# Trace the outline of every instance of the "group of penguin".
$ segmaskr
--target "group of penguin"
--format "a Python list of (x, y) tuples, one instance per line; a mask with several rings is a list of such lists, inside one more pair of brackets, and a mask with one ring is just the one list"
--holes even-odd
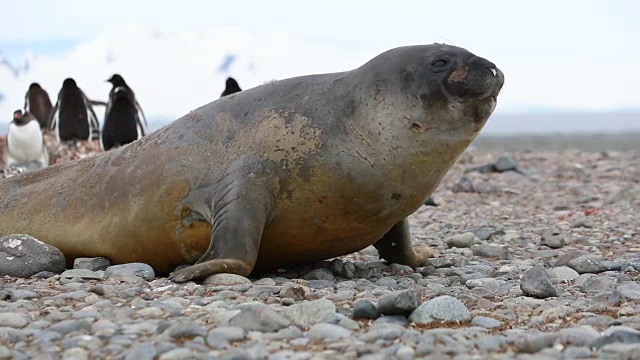
[[(106, 151), (132, 142), (145, 136), (147, 124), (145, 116), (133, 90), (129, 87), (121, 75), (115, 74), (107, 80), (112, 84), (107, 103), (90, 100), (78, 86), (74, 79), (68, 78), (64, 80), (54, 107), (47, 92), (37, 83), (32, 83), (25, 96), (24, 110), (16, 110), (9, 125), (6, 142), (2, 153), (5, 168), (14, 165), (35, 163), (38, 168), (49, 166), (49, 157), (44, 141), (44, 133), (51, 132), (59, 142), (71, 142), (93, 140), (99, 140), (101, 150)], [(235, 79), (228, 77), (221, 97), (242, 91)], [(103, 128), (100, 130), (97, 117), (93, 109), (93, 105), (106, 106)]]

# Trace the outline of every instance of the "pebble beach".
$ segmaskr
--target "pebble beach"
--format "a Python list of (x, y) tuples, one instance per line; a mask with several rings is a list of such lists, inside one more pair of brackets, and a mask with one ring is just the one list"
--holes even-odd
[[(418, 269), (382, 262), (373, 247), (333, 260), (244, 277), (219, 273), (202, 281), (177, 284), (155, 274), (150, 266), (142, 263), (111, 265), (106, 258), (80, 258), (72, 269), (42, 271), (27, 278), (6, 275), (0, 278), (0, 359), (402, 359), (640, 359), (640, 147), (626, 137), (624, 141), (571, 143), (564, 138), (544, 137), (544, 144), (563, 144), (562, 148), (511, 140), (478, 140), (461, 156), (432, 196), (438, 206), (423, 206), (410, 217), (414, 245), (429, 245), (439, 253)], [(49, 137), (46, 142), (54, 164), (99, 153), (97, 142), (74, 146), (56, 145)], [(2, 258), (25, 255), (9, 251), (7, 243), (38, 244), (27, 236), (1, 238)], [(1, 177), (14, 176), (19, 170), (2, 171)]]

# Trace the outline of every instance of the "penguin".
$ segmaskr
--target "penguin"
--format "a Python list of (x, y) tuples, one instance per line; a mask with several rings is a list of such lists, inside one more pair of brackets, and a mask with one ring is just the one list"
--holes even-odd
[(111, 78), (106, 81), (113, 85), (110, 95), (114, 92), (117, 87), (124, 87), (130, 92), (131, 96), (134, 100), (135, 104), (134, 104), (139, 114), (139, 117), (141, 117), (146, 128), (147, 125), (146, 118), (142, 109), (135, 96), (135, 92), (130, 88), (121, 75), (117, 74), (113, 74)]
[(30, 86), (25, 95), (24, 111), (30, 113), (37, 118), (41, 128), (46, 131), (49, 127), (48, 121), (52, 110), (52, 104), (48, 94), (38, 83), (34, 82)]
[(56, 104), (52, 110), (50, 118), (50, 130), (54, 132), (58, 141), (90, 140), (98, 138), (99, 128), (97, 117), (93, 109), (91, 102), (77, 85), (74, 79), (68, 78), (63, 81)]
[(100, 138), (100, 143), (102, 151), (107, 151), (113, 148), (132, 142), (146, 135), (146, 119), (133, 91), (119, 74), (115, 74), (106, 82), (110, 82), (113, 86), (109, 94), (109, 100), (107, 105), (103, 127)]
[(234, 78), (230, 77), (228, 77), (226, 81), (225, 88), (221, 95), (221, 97), (222, 97), (233, 94), (234, 93), (242, 91), (238, 83)]
[(39, 169), (49, 165), (49, 156), (44, 143), (43, 133), (37, 118), (31, 114), (27, 112), (23, 114), (21, 110), (16, 110), (13, 115), (13, 119), (9, 125), (7, 140), (4, 147), (2, 155), (5, 167), (9, 167), (18, 164), (25, 165), (29, 163), (35, 163)]
[(129, 89), (125, 87), (116, 87), (110, 94), (102, 130), (100, 136), (100, 144), (102, 151), (107, 151), (113, 148), (127, 144), (139, 139), (145, 135), (144, 126), (140, 120), (135, 102)]

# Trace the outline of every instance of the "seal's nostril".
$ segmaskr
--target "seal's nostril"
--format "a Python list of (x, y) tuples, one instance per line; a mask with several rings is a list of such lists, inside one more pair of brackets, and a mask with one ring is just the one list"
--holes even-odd
[(494, 68), (490, 68), (490, 70), (495, 78), (496, 75), (497, 77), (497, 70)]

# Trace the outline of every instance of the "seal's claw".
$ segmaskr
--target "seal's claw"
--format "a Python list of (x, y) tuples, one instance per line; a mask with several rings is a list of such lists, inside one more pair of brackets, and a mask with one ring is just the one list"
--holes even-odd
[(216, 259), (214, 260), (210, 260), (199, 263), (186, 268), (175, 271), (168, 276), (169, 280), (176, 282), (185, 282), (191, 280), (204, 278), (219, 273), (230, 273), (244, 276), (248, 276), (252, 269), (251, 267), (241, 261), (233, 259)]

